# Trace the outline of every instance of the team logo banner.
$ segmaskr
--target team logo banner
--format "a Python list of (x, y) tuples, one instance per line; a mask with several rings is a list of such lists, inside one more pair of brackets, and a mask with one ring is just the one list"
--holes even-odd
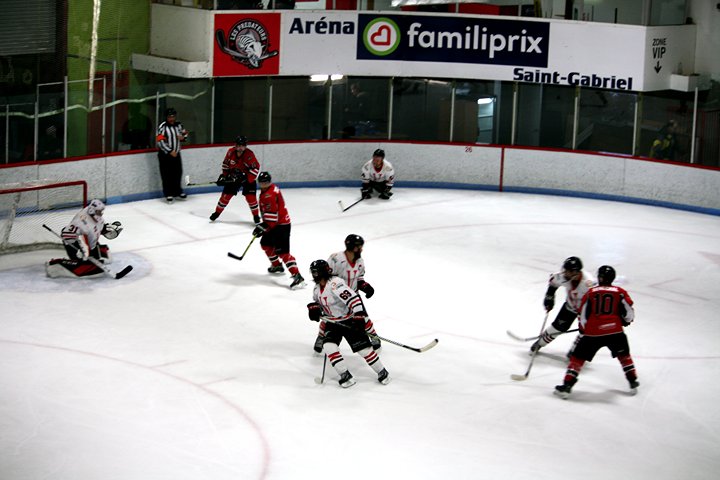
[(233, 14), (215, 14), (215, 37), (213, 75), (217, 77), (224, 76), (268, 75), (279, 74), (280, 18), (279, 14), (254, 14), (250, 16)]
[(357, 59), (394, 60), (421, 62), (442, 62), (476, 64), (507, 65), (546, 68), (548, 63), (548, 51), (550, 28), (550, 22), (517, 21), (464, 17), (459, 18), (445, 17), (388, 15), (384, 16), (360, 14), (358, 23)]

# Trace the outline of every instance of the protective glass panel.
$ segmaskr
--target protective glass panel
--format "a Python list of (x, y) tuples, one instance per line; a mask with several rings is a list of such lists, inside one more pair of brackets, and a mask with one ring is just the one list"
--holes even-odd
[(269, 84), (267, 78), (245, 78), (241, 79), (215, 79), (215, 143), (234, 143), (238, 135), (245, 135), (251, 141), (268, 141), (268, 126), (269, 104), (268, 90)]
[(392, 133), (391, 138), (395, 140), (446, 141), (450, 141), (450, 131), (452, 88), (452, 82), (448, 80), (437, 80), (405, 78), (394, 80)]
[(389, 78), (349, 77), (340, 82), (333, 82), (332, 138), (357, 139), (387, 139), (388, 126), (390, 85)]
[(574, 111), (574, 89), (570, 88), (535, 84), (518, 84), (517, 128), (516, 145), (566, 149), (572, 148), (573, 119)]
[(619, 153), (631, 155), (632, 151), (636, 95), (606, 90), (588, 89), (581, 89), (579, 115), (577, 149), (582, 150)]

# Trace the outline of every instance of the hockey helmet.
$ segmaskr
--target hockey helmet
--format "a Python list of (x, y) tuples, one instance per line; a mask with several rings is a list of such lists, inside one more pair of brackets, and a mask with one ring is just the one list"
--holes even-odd
[(236, 146), (240, 145), (247, 146), (248, 141), (246, 136), (242, 135), (241, 135), (237, 137), (236, 142)]
[(376, 149), (373, 154), (374, 158), (376, 156), (380, 157), (384, 159), (385, 157), (385, 153), (383, 149)]
[(105, 204), (101, 200), (97, 199), (93, 199), (88, 205), (87, 210), (89, 215), (94, 216), (98, 216), (98, 217), (102, 216), (105, 208)]
[(171, 117), (169, 116), (176, 117), (177, 115), (177, 113), (176, 109), (172, 108), (167, 108), (165, 111), (165, 116), (167, 117)]
[(326, 280), (330, 278), (330, 268), (328, 264), (325, 260), (320, 259), (312, 262), (310, 266), (310, 272), (314, 282), (319, 283), (321, 279), (326, 279)]
[(267, 172), (261, 172), (258, 176), (258, 182), (261, 183), (271, 183), (272, 179), (271, 175)]
[(598, 283), (601, 285), (611, 285), (616, 277), (616, 272), (612, 266), (604, 265), (599, 268), (597, 273)]
[(572, 272), (579, 272), (583, 267), (582, 261), (578, 257), (572, 256), (564, 261), (563, 265), (563, 269)]
[(356, 246), (363, 247), (364, 243), (364, 239), (360, 236), (355, 234), (351, 234), (346, 237), (345, 242), (345, 246), (347, 251), (353, 251)]

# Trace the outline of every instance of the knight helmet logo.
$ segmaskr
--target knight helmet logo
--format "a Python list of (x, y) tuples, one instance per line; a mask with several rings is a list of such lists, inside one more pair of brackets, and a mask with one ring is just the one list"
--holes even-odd
[(219, 47), (222, 52), (230, 56), (232, 60), (237, 62), (251, 69), (257, 69), (261, 68), (264, 60), (278, 55), (279, 51), (269, 51), (269, 46), (267, 30), (261, 23), (251, 19), (244, 19), (233, 26), (228, 35), (227, 40), (222, 29), (216, 31), (216, 40)]

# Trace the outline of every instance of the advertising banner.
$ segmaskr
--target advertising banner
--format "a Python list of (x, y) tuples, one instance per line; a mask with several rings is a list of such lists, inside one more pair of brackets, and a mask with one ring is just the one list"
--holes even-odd
[[(280, 13), (215, 14), (214, 76), (341, 74), (371, 76), (411, 76), (497, 80), (633, 91), (668, 88), (670, 68), (656, 57), (648, 59), (648, 28), (640, 26), (533, 19), (466, 15), (397, 14), (314, 11), (292, 11)], [(675, 46), (691, 43), (691, 34), (677, 27), (664, 29), (661, 36), (663, 44)], [(669, 50), (652, 50), (655, 56), (674, 60), (676, 56)], [(651, 59), (654, 67), (647, 67)]]
[(280, 71), (280, 33), (281, 15), (277, 13), (257, 13), (253, 12), (241, 14), (214, 14), (214, 30), (213, 77), (264, 75), (277, 75)]

